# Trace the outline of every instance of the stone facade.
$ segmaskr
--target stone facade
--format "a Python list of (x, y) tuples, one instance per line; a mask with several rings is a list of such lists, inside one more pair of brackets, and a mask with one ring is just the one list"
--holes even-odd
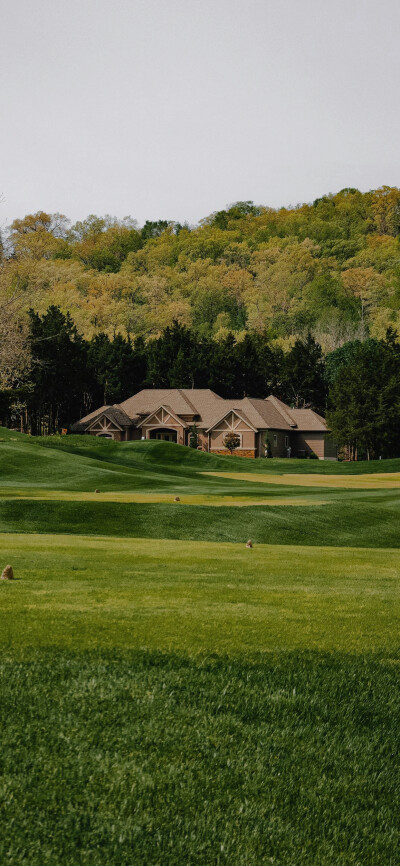
[(256, 458), (256, 449), (243, 449), (237, 448), (232, 454), (228, 449), (212, 450), (214, 454), (225, 456), (230, 456), (235, 457), (233, 456), (252, 458)]

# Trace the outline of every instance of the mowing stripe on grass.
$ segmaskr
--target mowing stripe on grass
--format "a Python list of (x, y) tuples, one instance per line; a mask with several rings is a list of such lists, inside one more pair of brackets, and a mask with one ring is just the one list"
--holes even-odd
[(400, 489), (400, 473), (365, 474), (354, 476), (323, 475), (313, 474), (306, 475), (278, 474), (280, 475), (243, 472), (223, 472), (208, 471), (200, 473), (203, 475), (227, 478), (255, 483), (286, 485), (294, 486), (319, 487), (342, 489), (364, 490), (385, 489)]
[(318, 500), (311, 496), (308, 498), (304, 496), (288, 497), (279, 493), (272, 498), (255, 499), (251, 496), (207, 494), (198, 494), (182, 493), (177, 503), (171, 493), (131, 493), (123, 491), (88, 492), (78, 491), (37, 490), (28, 492), (22, 488), (16, 489), (0, 488), (0, 499), (11, 499), (39, 501), (69, 501), (141, 503), (158, 503), (178, 505), (205, 505), (214, 507), (227, 506), (283, 505), (308, 506), (312, 505), (316, 506), (327, 504), (327, 500)]
[(215, 652), (228, 655), (276, 650), (311, 649), (354, 651), (394, 651), (399, 644), (398, 631), (400, 611), (400, 556), (397, 550), (378, 551), (355, 548), (342, 549), (260, 545), (249, 551), (243, 545), (102, 537), (0, 534), (0, 557), (13, 565), (17, 580), (0, 586), (0, 643), (19, 651), (54, 645), (72, 649), (123, 648), (186, 652), (192, 654)]

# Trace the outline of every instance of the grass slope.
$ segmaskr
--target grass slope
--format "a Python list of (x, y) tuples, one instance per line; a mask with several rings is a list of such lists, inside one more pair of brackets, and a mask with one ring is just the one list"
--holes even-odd
[[(390, 489), (392, 476), (382, 471), (387, 461), (378, 461), (381, 472), (375, 477), (388, 489), (362, 490), (312, 486), (316, 476), (293, 475), (293, 485), (286, 470), (289, 465), (314, 466), (316, 461), (280, 461), (286, 473), (279, 484), (279, 476), (266, 472), (251, 473), (242, 481), (240, 473), (229, 473), (232, 477), (225, 477), (226, 466), (260, 464), (268, 466), (278, 461), (245, 461), (208, 455), (168, 443), (157, 442), (115, 443), (88, 437), (56, 437), (40, 440), (14, 435), (9, 435), (0, 444), (0, 531), (48, 532), (176, 539), (244, 542), (250, 537), (260, 543), (279, 543), (341, 546), (398, 547), (400, 538), (399, 524), (400, 491)], [(355, 479), (348, 473), (354, 466), (346, 466), (346, 476), (325, 476), (328, 483), (362, 483), (362, 477)], [(141, 501), (136, 503), (117, 501), (136, 494)], [(172, 501), (177, 494), (183, 502), (179, 507)], [(318, 462), (318, 469), (338, 466)], [(95, 489), (102, 491), (96, 501)], [(116, 501), (109, 501), (114, 492)], [(264, 483), (269, 477), (273, 483)]]
[(34, 442), (48, 448), (81, 454), (132, 465), (137, 465), (142, 463), (177, 467), (186, 471), (225, 471), (275, 473), (346, 475), (354, 475), (367, 473), (400, 472), (400, 458), (350, 463), (343, 462), (280, 458), (270, 459), (257, 458), (255, 459), (209, 454), (171, 443), (154, 440), (120, 443), (84, 435), (75, 435), (67, 437), (57, 436), (38, 438)]
[(353, 495), (348, 501), (337, 500), (323, 506), (294, 507), (277, 505), (271, 506), (225, 507), (189, 506), (137, 503), (64, 501), (54, 502), (14, 499), (0, 500), (0, 532), (53, 533), (105, 535), (116, 537), (205, 541), (244, 543), (250, 538), (257, 544), (347, 546), (371, 548), (400, 547), (400, 504), (398, 496), (378, 495), (357, 498)]
[[(305, 486), (259, 483), (256, 476), (312, 473), (337, 476), (400, 471), (399, 461), (346, 465), (305, 461), (246, 461), (202, 454), (168, 443), (111, 443), (80, 436), (36, 440), (0, 430), (0, 560), (14, 565), (16, 581), (0, 584), (0, 802), (0, 862), (10, 866), (222, 866), (398, 866), (400, 787), (396, 759), (399, 749), (399, 490), (313, 489), (309, 478)], [(173, 504), (175, 494), (205, 502), (271, 500), (282, 504), (243, 507)], [(107, 500), (133, 496), (171, 498), (171, 504)], [(305, 507), (283, 506), (288, 497), (313, 503)], [(252, 551), (243, 546), (249, 536), (257, 543)], [(252, 476), (245, 482), (235, 475), (244, 471)], [(91, 494), (100, 487), (100, 501)]]

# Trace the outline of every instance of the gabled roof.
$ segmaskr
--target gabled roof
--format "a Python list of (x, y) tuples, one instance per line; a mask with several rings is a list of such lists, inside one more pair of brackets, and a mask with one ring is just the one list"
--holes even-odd
[(89, 423), (88, 428), (89, 429), (99, 420), (104, 417), (110, 421), (115, 424), (121, 429), (128, 426), (132, 426), (132, 422), (125, 412), (115, 405), (105, 409), (101, 412)]
[(231, 407), (226, 410), (223, 415), (214, 422), (205, 432), (209, 432), (213, 429), (226, 418), (229, 414), (234, 413), (242, 420), (252, 428), (254, 432), (257, 432), (257, 428), (253, 426), (253, 425), (249, 419), (242, 410), (235, 408)]
[(98, 424), (100, 423), (103, 418), (105, 418), (121, 431), (122, 431), (122, 428), (116, 420), (110, 415), (109, 410), (102, 413), (97, 417), (90, 422), (86, 427), (87, 430), (90, 430)]
[(85, 424), (99, 415), (100, 415), (106, 410), (111, 408), (111, 405), (103, 405), (103, 406), (93, 411), (87, 415), (80, 419), (79, 424), (83, 425)]
[(129, 427), (133, 426), (132, 421), (128, 416), (118, 405), (112, 406), (107, 405), (100, 408), (91, 413), (72, 426), (71, 430), (90, 429), (101, 417), (105, 417), (117, 426), (120, 430), (125, 427)]
[(200, 415), (201, 419), (209, 423), (209, 419), (222, 409), (214, 408), (225, 401), (210, 389), (144, 389), (120, 404), (122, 409), (137, 423), (142, 415), (146, 417), (162, 405), (168, 405), (176, 415)]
[(163, 409), (166, 412), (180, 425), (185, 428), (187, 427), (186, 423), (179, 417), (174, 413), (171, 407), (165, 404), (162, 404), (155, 409), (151, 411), (148, 416), (144, 418), (141, 422), (142, 426), (143, 425), (147, 424), (152, 417), (158, 412)]
[(249, 398), (249, 401), (260, 419), (259, 427), (262, 429), (273, 429), (289, 431), (293, 428), (287, 419), (279, 410), (275, 404), (265, 399), (257, 398)]

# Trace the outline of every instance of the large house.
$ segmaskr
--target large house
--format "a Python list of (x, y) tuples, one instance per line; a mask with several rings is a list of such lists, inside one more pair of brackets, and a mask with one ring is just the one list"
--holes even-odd
[(119, 404), (103, 406), (84, 417), (72, 427), (72, 431), (122, 441), (145, 439), (160, 439), (188, 446), (191, 429), (195, 424), (198, 434), (198, 445), (201, 450), (222, 454), (228, 453), (224, 445), (225, 434), (233, 430), (240, 437), (240, 445), (235, 454), (248, 457), (264, 457), (268, 452), (277, 457), (305, 457), (314, 454), (320, 459), (337, 459), (336, 445), (331, 441), (325, 419), (311, 409), (292, 409), (272, 395), (264, 399), (245, 398), (241, 399), (224, 399), (209, 389), (145, 389)]

